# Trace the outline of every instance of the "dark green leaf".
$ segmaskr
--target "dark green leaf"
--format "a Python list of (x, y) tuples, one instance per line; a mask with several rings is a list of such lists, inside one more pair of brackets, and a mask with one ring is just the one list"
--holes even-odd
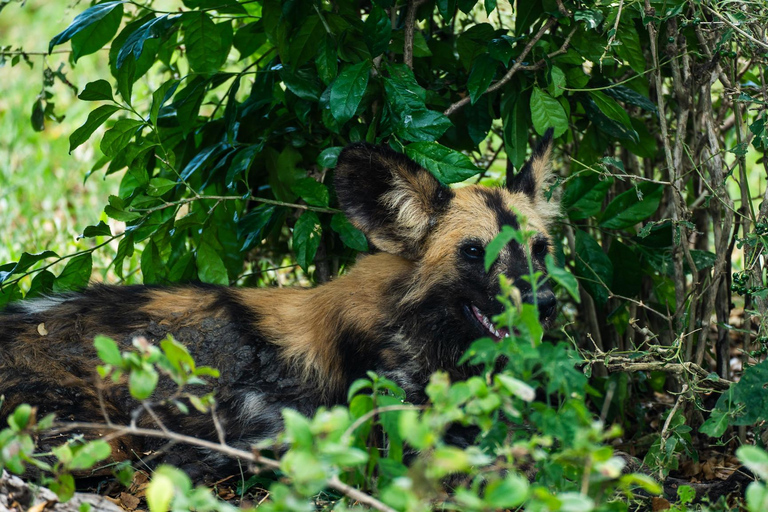
[(574, 275), (572, 274), (564, 268), (558, 266), (551, 255), (547, 254), (545, 258), (545, 263), (549, 277), (566, 290), (576, 303), (580, 303), (580, 297), (578, 285), (578, 282)]
[(267, 39), (262, 20), (244, 25), (235, 32), (233, 39), (233, 45), (240, 55), (240, 60), (253, 54), (262, 46), (266, 43)]
[(297, 262), (306, 273), (309, 267), (313, 261), (321, 240), (322, 229), (317, 214), (311, 211), (305, 211), (296, 222), (293, 232), (293, 249), (296, 254)]
[(562, 198), (562, 205), (571, 220), (579, 220), (591, 217), (601, 212), (603, 207), (603, 202), (606, 194), (613, 182), (613, 178), (603, 178), (596, 173), (584, 173), (570, 180)]
[[(606, 208), (601, 218), (599, 225), (604, 228), (615, 229), (623, 229), (631, 227), (653, 215), (657, 210), (663, 195), (663, 186), (652, 183), (644, 182), (637, 186), (637, 188), (625, 192), (616, 197)], [(642, 196), (642, 200), (638, 196)]]
[(153, 197), (159, 197), (163, 195), (167, 192), (174, 188), (178, 184), (176, 181), (167, 179), (165, 178), (158, 177), (150, 179), (146, 194)]
[(605, 94), (599, 91), (590, 91), (591, 96), (602, 113), (606, 115), (610, 119), (619, 122), (628, 129), (632, 130), (632, 125), (628, 114), (616, 101), (610, 98)]
[(564, 72), (557, 66), (553, 66), (550, 70), (550, 81), (548, 87), (548, 92), (555, 98), (556, 98), (562, 95), (566, 86), (566, 76)]
[(612, 286), (613, 266), (610, 260), (596, 241), (588, 234), (581, 230), (575, 230), (575, 242), (576, 256), (575, 269), (576, 275), (580, 277), (583, 285), (598, 304), (602, 306), (607, 302), (609, 296), (608, 287)]
[(298, 180), (292, 184), (291, 189), (295, 193), (310, 205), (322, 207), (328, 207), (330, 198), (328, 190), (326, 186), (309, 177), (305, 177)]
[(38, 98), (34, 103), (30, 119), (32, 126), (35, 131), (43, 131), (45, 128), (45, 108), (44, 104), (42, 100)]
[(65, 267), (54, 283), (53, 287), (53, 291), (57, 293), (80, 290), (86, 286), (90, 280), (92, 268), (92, 256), (90, 252), (76, 256), (69, 260)]
[(328, 86), (336, 77), (338, 73), (338, 58), (335, 43), (330, 35), (326, 35), (322, 39), (315, 61), (319, 77)]
[(198, 271), (198, 277), (202, 282), (207, 283), (225, 285), (229, 285), (229, 280), (226, 268), (220, 256), (212, 246), (205, 242), (201, 242), (197, 249), (197, 255), (196, 260)]
[(104, 134), (100, 146), (101, 151), (107, 156), (113, 158), (124, 149), (144, 124), (142, 121), (124, 118), (117, 120), (115, 124)]
[(143, 283), (147, 285), (163, 283), (165, 281), (166, 267), (155, 242), (151, 239), (142, 252), (140, 264), (143, 277)]
[(49, 44), (49, 54), (55, 46), (62, 44), (69, 40), (75, 35), (91, 26), (93, 24), (102, 20), (115, 9), (119, 8), (122, 14), (122, 1), (108, 1), (90, 7), (78, 15), (68, 27), (62, 32), (53, 37)]
[(103, 79), (100, 79), (86, 84), (84, 90), (79, 94), (78, 98), (85, 101), (113, 101), (112, 88), (109, 82)]
[(176, 91), (180, 83), (179, 79), (171, 79), (162, 84), (159, 88), (154, 91), (152, 95), (152, 102), (150, 110), (150, 121), (152, 125), (157, 126), (157, 119), (161, 108), (173, 95)]
[(543, 135), (550, 128), (554, 128), (554, 137), (557, 138), (568, 130), (568, 118), (561, 104), (554, 98), (538, 87), (534, 87), (531, 97), (530, 104), (531, 118), (535, 129), (538, 134)]
[(604, 18), (602, 12), (595, 10), (577, 10), (574, 14), (574, 19), (577, 21), (583, 21), (589, 29), (594, 29), (598, 27)]
[(628, 62), (631, 68), (636, 72), (640, 74), (644, 73), (646, 62), (639, 36), (633, 24), (629, 23), (620, 23), (616, 39), (621, 43), (615, 47), (617, 55)]
[(331, 228), (338, 233), (343, 243), (347, 246), (357, 251), (364, 252), (368, 252), (368, 244), (365, 235), (358, 229), (349, 222), (344, 214), (338, 213), (331, 218)]
[(101, 221), (95, 226), (90, 226), (86, 227), (81, 237), (87, 238), (99, 236), (112, 236), (111, 230), (108, 225)]
[(331, 87), (330, 98), (330, 106), (332, 115), (340, 124), (344, 124), (354, 116), (367, 87), (371, 68), (371, 63), (368, 61), (363, 61), (359, 63), (348, 67), (341, 71)]
[(468, 79), (468, 84), (467, 86), (469, 94), (473, 105), (477, 100), (487, 89), (495, 75), (497, 62), (489, 56), (484, 54), (479, 56), (474, 63)]
[(466, 155), (433, 142), (416, 142), (406, 147), (406, 154), (420, 165), (431, 172), (438, 180), (445, 184), (460, 182), (481, 172)]
[(437, 0), (437, 4), (438, 10), (444, 21), (450, 22), (455, 14), (457, 7), (457, 0)]
[[(83, 27), (75, 34), (71, 37), (71, 44), (73, 55), (73, 59), (76, 63), (80, 57), (91, 54), (102, 49), (115, 35), (121, 23), (123, 14), (123, 8), (122, 4), (118, 4), (115, 8), (110, 9), (108, 13), (100, 19), (94, 21), (87, 26)], [(93, 7), (98, 7), (105, 4), (101, 3)]]
[(261, 145), (255, 144), (238, 150), (229, 167), (225, 180), (226, 187), (230, 189), (235, 187), (236, 181), (247, 172), (258, 153), (263, 149)]
[[(55, 281), (55, 277), (54, 274), (47, 270), (42, 270), (37, 273), (32, 280), (30, 287), (25, 297), (27, 299), (48, 295), (53, 293), (53, 285)], [(0, 301), (2, 301), (1, 297)]]
[(390, 18), (387, 12), (382, 8), (374, 6), (364, 24), (364, 39), (372, 57), (376, 57), (387, 51), (392, 34), (392, 27)]
[(180, 179), (184, 181), (188, 180), (195, 173), (204, 168), (224, 151), (229, 148), (228, 144), (221, 142), (205, 148), (201, 150), (185, 165), (180, 174)]
[(320, 98), (320, 96), (323, 91), (323, 87), (317, 76), (306, 67), (295, 71), (286, 67), (281, 71), (280, 76), (286, 87), (300, 98), (313, 102), (317, 102)]
[(319, 46), (317, 41), (321, 41), (325, 38), (326, 32), (318, 14), (313, 13), (305, 17), (304, 21), (297, 32), (292, 36), (290, 40), (288, 61), (293, 68), (298, 68), (314, 57), (318, 52)]
[(70, 144), (69, 149), (70, 153), (77, 147), (89, 139), (94, 132), (99, 127), (113, 114), (121, 108), (115, 105), (102, 105), (89, 113), (88, 117), (85, 123), (74, 131), (70, 136), (69, 140)]
[(488, 16), (489, 16), (494, 9), (496, 9), (497, 5), (497, 0), (484, 0), (484, 5), (487, 17)]
[(325, 168), (335, 168), (338, 157), (340, 153), (343, 148), (338, 146), (327, 148), (321, 152), (317, 159), (318, 166)]
[(520, 170), (524, 164), (526, 158), (528, 143), (529, 114), (530, 110), (529, 101), (526, 101), (525, 95), (505, 103), (506, 107), (503, 120), (503, 133), (505, 146), (505, 150), (508, 159), (516, 169)]
[(197, 73), (208, 74), (216, 72), (225, 62), (231, 45), (232, 37), (231, 24), (226, 22), (217, 26), (206, 12), (198, 12), (184, 13), (182, 25), (187, 52), (187, 56), (191, 69)]
[(604, 90), (605, 94), (619, 101), (632, 105), (637, 106), (647, 111), (658, 114), (658, 106), (648, 98), (628, 87), (619, 85), (608, 88)]
[(180, 19), (179, 15), (170, 15), (166, 14), (149, 20), (131, 34), (120, 49), (117, 56), (116, 63), (116, 68), (120, 69), (129, 55), (133, 55), (134, 59), (138, 60), (142, 53), (146, 40), (157, 38), (164, 36), (175, 23)]
[(261, 205), (251, 211), (238, 222), (237, 229), (239, 239), (244, 240), (240, 250), (247, 251), (263, 240), (269, 232), (272, 225), (276, 207), (269, 205)]
[(11, 275), (24, 273), (28, 269), (38, 262), (50, 258), (57, 258), (59, 257), (55, 252), (48, 250), (37, 253), (30, 253), (24, 252), (19, 259), (20, 260), (7, 271), (0, 271), (0, 284), (7, 280)]

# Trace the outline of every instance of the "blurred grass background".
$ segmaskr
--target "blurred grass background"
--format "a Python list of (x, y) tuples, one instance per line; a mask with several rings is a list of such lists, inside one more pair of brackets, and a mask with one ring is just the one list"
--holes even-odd
[[(91, 246), (97, 242), (92, 239), (76, 240), (85, 227), (107, 219), (102, 210), (110, 193), (115, 193), (119, 185), (120, 175), (104, 177), (103, 171), (97, 172), (84, 183), (84, 178), (100, 154), (98, 148), (99, 132), (70, 155), (68, 138), (70, 134), (86, 120), (89, 111), (97, 105), (77, 100), (75, 91), (58, 80), (49, 90), (54, 93), (55, 114), (66, 116), (60, 124), (46, 119), (44, 132), (35, 132), (30, 119), (33, 106), (43, 87), (43, 72), (46, 66), (58, 71), (60, 64), (68, 80), (81, 91), (87, 82), (109, 75), (106, 51), (82, 58), (74, 65), (69, 62), (68, 44), (61, 47), (65, 52), (47, 56), (48, 41), (65, 28), (84, 7), (78, 2), (53, 2), (42, 0), (30, 0), (23, 4), (11, 2), (0, 13), (0, 47), (5, 47), (6, 63), (0, 70), (0, 220), (0, 264), (17, 260), (23, 251), (32, 253), (50, 249), (62, 256)], [(107, 249), (94, 254), (94, 278), (99, 280), (99, 270), (107, 267), (115, 251)], [(29, 54), (32, 68), (22, 59), (13, 67), (10, 59), (20, 48)], [(50, 269), (58, 274), (63, 264)]]

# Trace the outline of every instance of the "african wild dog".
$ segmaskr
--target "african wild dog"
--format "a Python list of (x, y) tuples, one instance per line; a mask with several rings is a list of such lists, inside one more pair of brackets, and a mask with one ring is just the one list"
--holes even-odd
[[(371, 369), (398, 382), (411, 402), (424, 402), (424, 387), (431, 373), (442, 368), (454, 378), (466, 377), (471, 370), (456, 363), (473, 340), (483, 336), (504, 337), (489, 320), (500, 311), (498, 277), (504, 273), (518, 286), (524, 301), (533, 302), (531, 286), (523, 277), (527, 272), (526, 252), (532, 256), (534, 269), (544, 271), (544, 256), (551, 251), (547, 227), (559, 207), (545, 198), (543, 186), (549, 176), (550, 133), (520, 173), (508, 179), (507, 189), (470, 186), (451, 190), (410, 159), (387, 148), (359, 143), (348, 146), (339, 156), (334, 182), (341, 207), (353, 224), (363, 231), (377, 251), (364, 257), (345, 276), (313, 289), (244, 289), (199, 285), (168, 287), (98, 285), (81, 292), (13, 304), (0, 317), (0, 395), (6, 395), (0, 418), (24, 402), (37, 406), (39, 416), (53, 412), (63, 421), (103, 421), (105, 412), (114, 424), (128, 424), (138, 404), (128, 395), (125, 385), (99, 384), (103, 399), (100, 404), (94, 368), (99, 364), (92, 342), (96, 334), (111, 336), (125, 347), (138, 335), (156, 343), (170, 333), (187, 346), (198, 364), (218, 368), (217, 410), (230, 444), (242, 447), (271, 436), (281, 428), (281, 408), (289, 407), (309, 415), (320, 406), (344, 403), (348, 386)], [(527, 248), (510, 241), (489, 273), (484, 270), (484, 249), (504, 225), (519, 226), (516, 211), (525, 216), (528, 228), (536, 231)], [(166, 427), (197, 436), (216, 439), (210, 415), (181, 415), (168, 409), (159, 411)], [(128, 459), (153, 448), (152, 441), (124, 438), (112, 442), (114, 460)], [(551, 321), (555, 313), (555, 297), (548, 283), (539, 285), (537, 301), (542, 321)], [(173, 462), (184, 465), (199, 459), (216, 468), (225, 463), (213, 454), (185, 454)], [(175, 388), (161, 379), (158, 395), (167, 397)], [(146, 413), (136, 420), (139, 426), (157, 427)], [(41, 439), (42, 445), (60, 440)]]

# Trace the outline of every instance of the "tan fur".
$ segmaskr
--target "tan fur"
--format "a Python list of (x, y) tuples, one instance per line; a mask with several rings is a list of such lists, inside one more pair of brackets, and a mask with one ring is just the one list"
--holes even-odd
[(397, 276), (407, 274), (414, 267), (411, 262), (386, 253), (363, 257), (345, 277), (313, 289), (284, 289), (238, 290), (243, 303), (254, 310), (259, 318), (256, 327), (270, 341), (281, 347), (284, 360), (300, 368), (305, 379), (315, 378), (335, 389), (343, 383), (336, 346), (330, 338), (346, 328), (369, 333), (385, 318), (389, 305), (381, 298), (386, 297), (386, 289)]

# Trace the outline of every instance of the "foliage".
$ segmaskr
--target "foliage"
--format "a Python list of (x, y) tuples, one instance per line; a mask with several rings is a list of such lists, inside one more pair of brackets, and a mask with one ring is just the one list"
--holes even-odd
[[(761, 255), (766, 245), (768, 204), (756, 193), (766, 189), (763, 174), (750, 171), (766, 161), (766, 13), (752, 4), (678, 0), (635, 2), (381, 0), (369, 2), (186, 0), (170, 4), (109, 1), (80, 6), (71, 23), (51, 39), (49, 51), (70, 47), (70, 64), (80, 66), (94, 54), (108, 56), (110, 69), (84, 87), (77, 98), (94, 106), (69, 139), (69, 151), (97, 145), (102, 155), (90, 173), (122, 177), (103, 209), (110, 222), (95, 222), (81, 233), (94, 245), (77, 251), (35, 246), (0, 268), (0, 303), (83, 287), (92, 276), (94, 249), (111, 247), (111, 272), (121, 280), (139, 268), (144, 283), (202, 282), (249, 284), (330, 278), (368, 244), (336, 209), (331, 177), (339, 150), (350, 141), (382, 142), (406, 153), (447, 184), (470, 179), (494, 183), (503, 169), (496, 160), (504, 153), (512, 171), (520, 169), (531, 141), (550, 127), (555, 129), (558, 176), (551, 193), (562, 196), (564, 219), (554, 243), (560, 266), (551, 261), (548, 272), (560, 282), (568, 327), (553, 336), (580, 349), (585, 376), (572, 371), (574, 362), (562, 344), (536, 344), (541, 334), (526, 312), (507, 318), (528, 342), (493, 346), (480, 340), (467, 357), (489, 367), (499, 350), (510, 356), (507, 379), (447, 384), (437, 375), (430, 388), (434, 409), (381, 413), (378, 420), (393, 446), (413, 444), (442, 469), (444, 452), (459, 473), (477, 454), (450, 449), (437, 434), (449, 420), (477, 424), (489, 440), (502, 413), (575, 451), (565, 455), (524, 429), (516, 433), (526, 455), (549, 450), (539, 462), (539, 477), (571, 501), (580, 470), (592, 479), (596, 466), (613, 460), (601, 443), (603, 427), (592, 428), (590, 408), (601, 411), (603, 422), (625, 428), (624, 440), (647, 440), (651, 423), (664, 424), (642, 448), (661, 475), (673, 470), (681, 453), (691, 457), (733, 425), (748, 426), (764, 420), (763, 388), (754, 385), (765, 367), (768, 294)], [(40, 94), (30, 109), (34, 129), (49, 127), (62, 117), (53, 84), (68, 83), (67, 75), (47, 62)], [(368, 451), (368, 468), (355, 478), (367, 484), (375, 467), (401, 508), (415, 507), (435, 495), (397, 486), (399, 476)], [(512, 469), (509, 477), (475, 489), (462, 507), (490, 508), (493, 484), (558, 507), (535, 483), (524, 492)], [(376, 394), (387, 386), (371, 377), (372, 394), (352, 397), (350, 413), (394, 404), (395, 394)], [(142, 383), (151, 382), (155, 354), (141, 351), (121, 371), (145, 371)], [(666, 389), (679, 394), (661, 416), (644, 398)], [(701, 391), (726, 391), (703, 427)], [(526, 386), (560, 396), (556, 405), (522, 400)], [(732, 339), (747, 371), (732, 388)], [(15, 66), (35, 56), (3, 46), (0, 57)], [(277, 509), (303, 492), (299, 487), (276, 487)], [(461, 416), (446, 419), (441, 408), (452, 394)], [(306, 490), (318, 488), (311, 475), (292, 475)], [(732, 322), (733, 302), (745, 311), (741, 329)], [(296, 271), (271, 277), (262, 272), (285, 265)], [(609, 505), (585, 491), (597, 508)], [(608, 487), (621, 486), (620, 477), (610, 477)], [(440, 468), (426, 480), (439, 480)]]

